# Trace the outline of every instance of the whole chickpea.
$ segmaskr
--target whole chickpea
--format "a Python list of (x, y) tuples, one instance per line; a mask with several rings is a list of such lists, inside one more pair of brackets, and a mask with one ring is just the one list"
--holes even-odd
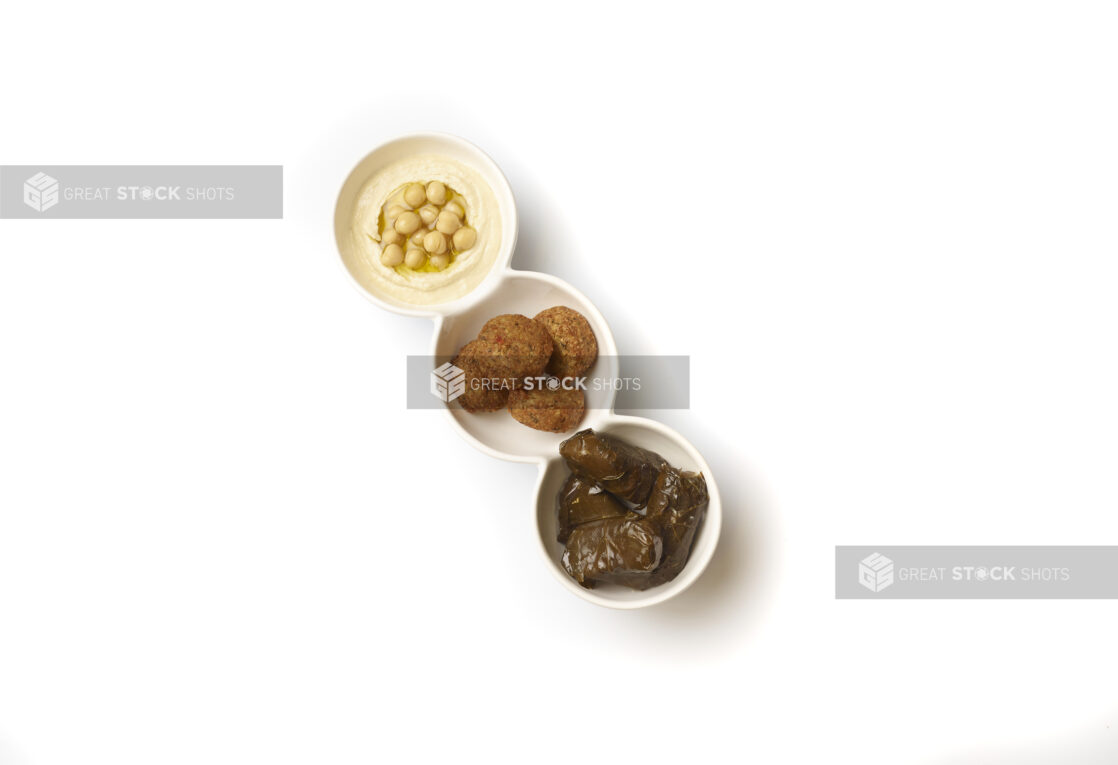
[(414, 209), (423, 205), (426, 201), (426, 193), (422, 184), (417, 183), (413, 183), (408, 185), (404, 191), (403, 196), (405, 202)]
[(463, 226), (453, 233), (453, 245), (455, 250), (460, 252), (470, 249), (476, 243), (477, 233), (473, 228), (467, 226)]
[(426, 234), (423, 240), (423, 248), (428, 252), (434, 254), (439, 254), (444, 253), (447, 249), (447, 239), (443, 234), (437, 231), (431, 231)]
[(431, 181), (426, 188), (426, 196), (429, 201), (436, 205), (444, 205), (447, 199), (447, 190), (444, 184), (438, 181)]
[(416, 231), (421, 224), (421, 220), (418, 214), (414, 212), (409, 211), (400, 215), (396, 220), (394, 226), (395, 230), (404, 235), (409, 235)]
[(407, 267), (413, 269), (419, 269), (426, 263), (427, 255), (422, 249), (416, 248), (408, 249), (404, 262)]
[(395, 267), (404, 262), (404, 254), (402, 248), (397, 244), (389, 244), (382, 250), (380, 258), (383, 265), (390, 267)]
[(438, 216), (435, 227), (440, 232), (444, 234), (451, 235), (461, 227), (461, 222), (458, 216), (444, 208)]

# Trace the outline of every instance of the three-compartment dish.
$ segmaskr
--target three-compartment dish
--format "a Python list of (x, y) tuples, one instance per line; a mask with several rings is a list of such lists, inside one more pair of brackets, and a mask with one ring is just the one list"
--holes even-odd
[[(386, 310), (434, 320), (431, 359), (457, 358), (463, 347), (489, 330), (493, 318), (518, 317), (526, 324), (546, 310), (561, 306), (583, 317), (596, 342), (597, 354), (583, 374), (603, 381), (620, 377), (617, 348), (605, 318), (582, 293), (553, 276), (510, 268), (518, 227), (515, 201), (505, 176), (488, 156), (465, 140), (445, 134), (415, 134), (384, 143), (360, 161), (344, 182), (335, 208), (334, 235), (345, 268), (365, 297)], [(584, 390), (584, 409), (577, 412), (579, 434), (591, 430), (601, 453), (593, 466), (560, 456), (560, 447), (573, 433), (555, 433), (503, 411), (471, 412), (459, 402), (448, 403), (445, 410), (455, 430), (479, 450), (503, 460), (534, 463), (539, 467), (535, 507), (539, 548), (560, 584), (587, 601), (614, 608), (637, 608), (662, 602), (682, 592), (700, 576), (714, 553), (721, 527), (721, 498), (707, 463), (695, 448), (674, 430), (652, 420), (614, 413), (615, 387), (605, 385)], [(588, 483), (590, 493), (604, 492), (617, 509), (610, 518), (596, 518), (578, 528), (579, 550), (558, 540), (571, 534), (560, 526), (557, 499), (574, 472)], [(702, 485), (702, 503), (681, 498), (680, 485)], [(574, 576), (584, 571), (598, 572), (580, 584)], [(609, 493), (624, 482), (627, 494), (615, 497)]]

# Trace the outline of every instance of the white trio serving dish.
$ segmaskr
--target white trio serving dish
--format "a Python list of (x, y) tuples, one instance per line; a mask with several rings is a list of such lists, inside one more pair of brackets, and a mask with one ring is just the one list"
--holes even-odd
[[(434, 327), (430, 356), (449, 358), (476, 335), (487, 320), (500, 314), (517, 313), (531, 317), (547, 307), (565, 305), (585, 315), (598, 339), (599, 357), (587, 375), (598, 380), (619, 378), (618, 353), (609, 325), (594, 305), (574, 287), (549, 274), (511, 269), (510, 261), (516, 244), (518, 222), (514, 197), (505, 176), (489, 157), (469, 142), (450, 135), (433, 133), (409, 135), (381, 145), (359, 162), (344, 182), (335, 209), (335, 237), (343, 265), (363, 295), (381, 308), (401, 314), (432, 319)], [(367, 261), (352, 245), (351, 232), (356, 199), (368, 180), (386, 166), (405, 157), (431, 154), (449, 157), (472, 167), (484, 178), (496, 196), (501, 219), (501, 246), (491, 270), (471, 292), (451, 302), (428, 305), (410, 305), (382, 292), (367, 270), (381, 265)], [(722, 505), (716, 482), (703, 456), (685, 439), (669, 427), (649, 419), (615, 414), (614, 409), (615, 390), (608, 387), (586, 392), (587, 411), (578, 429), (592, 428), (661, 454), (673, 466), (703, 473), (709, 492), (709, 504), (683, 571), (672, 581), (642, 592), (608, 584), (587, 590), (568, 577), (559, 562), (564, 548), (557, 541), (556, 495), (570, 472), (559, 454), (559, 443), (574, 433), (554, 434), (527, 428), (503, 411), (471, 414), (451, 402), (445, 410), (452, 427), (477, 449), (499, 459), (538, 464), (539, 474), (533, 508), (542, 556), (560, 584), (582, 599), (607, 607), (626, 609), (655, 605), (683, 592), (701, 575), (713, 555), (721, 529)]]

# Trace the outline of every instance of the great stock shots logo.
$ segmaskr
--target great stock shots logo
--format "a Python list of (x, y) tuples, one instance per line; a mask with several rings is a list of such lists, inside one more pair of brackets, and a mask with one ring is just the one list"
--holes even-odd
[(59, 219), (281, 219), (283, 206), (282, 165), (62, 165), (36, 164), (32, 165), (0, 165), (0, 219), (37, 219), (45, 221)]
[[(575, 377), (558, 377), (545, 374), (523, 376), (515, 375), (510, 358), (497, 359), (501, 362), (484, 374), (472, 373), (462, 354), (463, 346), (456, 354), (408, 355), (406, 367), (406, 400), (408, 409), (444, 409), (451, 402), (488, 405), (494, 402), (504, 405), (504, 398), (484, 394), (488, 392), (501, 392), (507, 397), (514, 388), (544, 400), (553, 394), (558, 402), (582, 396), (587, 410), (616, 408), (631, 409), (687, 409), (690, 405), (689, 358), (685, 356), (599, 356), (586, 375)], [(478, 402), (470, 402), (476, 391)]]
[(858, 578), (862, 586), (876, 593), (890, 586), (894, 581), (894, 566), (892, 560), (878, 553), (874, 553), (859, 562)]
[(465, 392), (465, 371), (448, 361), (431, 372), (431, 393), (444, 402), (452, 402)]
[(58, 181), (42, 172), (38, 172), (23, 183), (23, 201), (29, 207), (41, 213), (55, 206), (59, 200), (59, 185)]

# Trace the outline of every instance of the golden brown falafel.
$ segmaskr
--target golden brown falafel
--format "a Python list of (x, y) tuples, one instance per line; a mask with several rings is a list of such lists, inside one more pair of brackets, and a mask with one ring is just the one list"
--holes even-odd
[(465, 371), (465, 391), (456, 399), (468, 412), (482, 412), (495, 411), (506, 407), (509, 395), (509, 386), (504, 382), (499, 365), (494, 360), (498, 358), (498, 349), (478, 340), (465, 344), (451, 363)]
[(583, 374), (593, 365), (598, 353), (598, 344), (594, 333), (587, 319), (580, 313), (565, 306), (556, 306), (542, 311), (534, 317), (535, 321), (543, 325), (553, 341), (554, 350), (546, 370), (557, 377), (575, 377)]
[(519, 314), (505, 314), (489, 319), (479, 333), (477, 339), (492, 346), (492, 362), (501, 375), (517, 386), (522, 378), (539, 376), (543, 373), (552, 354), (554, 346), (550, 336), (542, 324)]

